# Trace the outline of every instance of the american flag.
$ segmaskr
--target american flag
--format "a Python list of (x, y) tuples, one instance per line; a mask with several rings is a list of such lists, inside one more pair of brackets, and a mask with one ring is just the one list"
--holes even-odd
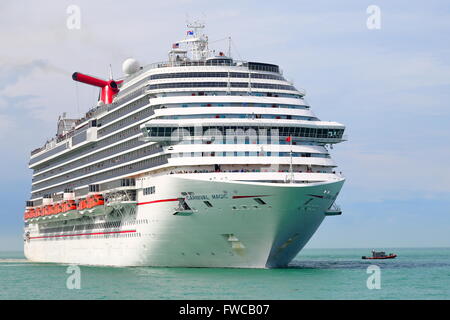
[(174, 43), (172, 46), (173, 49), (178, 48), (179, 48), (179, 43)]
[(187, 31), (187, 35), (194, 35), (194, 32), (192, 31)]

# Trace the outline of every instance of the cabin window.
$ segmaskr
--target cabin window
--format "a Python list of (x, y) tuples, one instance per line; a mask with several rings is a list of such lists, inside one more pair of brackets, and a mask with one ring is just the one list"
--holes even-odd
[(143, 190), (143, 194), (146, 195), (154, 194), (155, 192), (155, 186), (151, 186), (151, 187), (144, 188)]

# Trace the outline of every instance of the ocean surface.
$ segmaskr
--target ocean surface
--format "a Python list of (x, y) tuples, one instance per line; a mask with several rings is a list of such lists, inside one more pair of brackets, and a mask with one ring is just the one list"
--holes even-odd
[[(364, 255), (370, 255), (371, 249), (304, 249), (288, 267), (283, 269), (230, 269), (133, 267), (125, 268), (80, 266), (80, 289), (68, 289), (68, 265), (26, 262), (21, 252), (0, 252), (0, 299), (173, 299), (450, 299), (450, 248), (429, 248), (425, 249), (393, 248), (385, 250), (399, 254), (396, 259), (372, 261), (360, 259)], [(372, 265), (377, 265), (380, 269), (380, 289), (368, 289), (367, 282), (372, 273), (367, 273), (367, 268)], [(73, 282), (69, 281), (69, 287), (73, 287)]]

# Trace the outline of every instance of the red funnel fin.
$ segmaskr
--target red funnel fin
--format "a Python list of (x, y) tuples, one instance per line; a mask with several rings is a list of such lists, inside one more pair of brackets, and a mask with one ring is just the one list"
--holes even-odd
[(100, 99), (102, 101), (106, 104), (112, 103), (114, 95), (119, 92), (118, 86), (122, 81), (117, 82), (113, 80), (104, 80), (87, 75), (78, 72), (74, 72), (72, 76), (73, 80), (84, 83), (101, 88), (101, 92)]

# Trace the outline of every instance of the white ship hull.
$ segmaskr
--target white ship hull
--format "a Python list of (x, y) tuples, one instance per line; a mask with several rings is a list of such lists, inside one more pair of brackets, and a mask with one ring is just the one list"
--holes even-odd
[[(167, 175), (152, 179), (152, 184), (157, 185), (157, 192), (149, 196), (138, 193), (138, 202), (133, 213), (121, 215), (122, 225), (116, 228), (96, 229), (85, 231), (66, 231), (50, 234), (43, 234), (38, 231), (38, 224), (31, 222), (26, 229), (31, 233), (24, 244), (25, 257), (31, 261), (89, 265), (114, 266), (212, 267), (265, 268), (286, 266), (301, 250), (317, 229), (325, 217), (325, 213), (333, 203), (343, 184), (343, 179), (332, 182), (302, 185), (288, 183), (284, 184), (204, 181), (185, 178), (180, 175)], [(193, 211), (177, 212), (178, 200), (183, 192), (192, 192), (194, 196), (187, 196), (186, 201)], [(96, 215), (91, 218), (93, 223), (104, 221), (105, 215)], [(209, 202), (211, 207), (204, 202)]]

